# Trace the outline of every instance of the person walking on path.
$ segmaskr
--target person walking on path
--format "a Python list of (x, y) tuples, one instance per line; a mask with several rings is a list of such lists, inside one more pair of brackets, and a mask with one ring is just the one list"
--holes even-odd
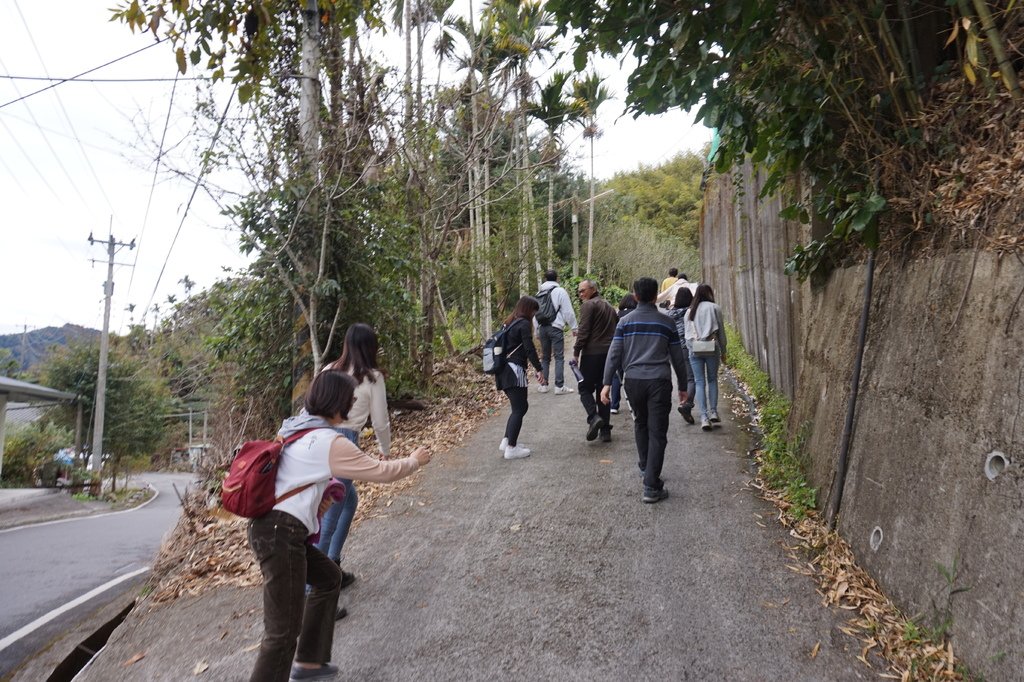
[[(668, 315), (673, 319), (681, 339), (685, 339), (685, 330), (686, 322), (685, 318), (689, 311), (689, 306), (693, 299), (693, 295), (688, 287), (679, 287), (677, 291), (672, 308), (668, 311)], [(686, 400), (680, 403), (677, 408), (687, 424), (694, 424), (695, 421), (691, 411), (694, 406), (695, 384), (693, 371), (689, 361), (689, 351), (685, 342), (682, 347), (684, 358), (684, 363), (687, 369)]]
[(499, 447), (505, 459), (517, 459), (530, 456), (531, 451), (518, 442), (524, 416), (528, 410), (528, 383), (526, 366), (528, 362), (536, 369), (536, 376), (542, 387), (547, 387), (547, 378), (542, 372), (532, 334), (532, 322), (539, 307), (538, 300), (529, 296), (522, 296), (509, 316), (504, 323), (507, 328), (504, 342), (506, 353), (507, 364), (505, 370), (495, 377), (497, 389), (504, 391), (509, 399), (511, 411), (506, 424), (505, 434)]
[(662, 293), (669, 289), (678, 279), (678, 268), (669, 268), (668, 275), (662, 282), (659, 289), (659, 293)]
[[(685, 337), (689, 350), (689, 359), (695, 381), (696, 403), (700, 415), (702, 431), (711, 431), (713, 423), (720, 423), (720, 418), (717, 412), (718, 398), (718, 387), (717, 376), (720, 362), (726, 362), (726, 337), (721, 309), (714, 301), (712, 286), (702, 283), (698, 287), (685, 318), (686, 331)], [(715, 340), (715, 349), (709, 353), (695, 353), (693, 342), (697, 340)]]
[[(341, 582), (341, 569), (307, 540), (318, 531), (317, 511), (332, 476), (387, 484), (409, 475), (431, 460), (431, 451), (419, 446), (408, 458), (384, 462), (366, 456), (356, 445), (333, 430), (346, 420), (353, 401), (357, 381), (338, 370), (325, 370), (314, 379), (305, 398), (305, 414), (285, 420), (279, 433), (286, 438), (307, 430), (301, 437), (283, 448), (276, 475), (275, 494), (279, 500), (268, 514), (249, 521), (248, 542), (260, 565), (263, 581), (264, 632), (256, 662), (250, 677), (250, 682), (276, 682), (329, 679), (337, 675), (338, 667), (329, 664), (332, 654), (335, 614)], [(308, 596), (304, 593), (306, 584), (312, 586)]]
[(600, 401), (600, 394), (604, 386), (603, 377), (607, 355), (618, 321), (616, 310), (602, 297), (595, 283), (590, 280), (582, 280), (578, 286), (578, 294), (582, 301), (578, 331), (574, 346), (574, 359), (578, 364), (583, 379), (578, 384), (581, 403), (586, 411), (588, 427), (585, 440), (592, 441), (600, 434), (602, 442), (611, 442), (610, 405)]
[[(357, 381), (353, 404), (345, 421), (334, 430), (358, 446), (359, 433), (370, 418), (383, 460), (390, 456), (391, 433), (384, 377), (378, 367), (377, 359), (379, 346), (377, 335), (371, 326), (363, 323), (355, 323), (347, 330), (340, 358), (325, 368), (338, 370), (350, 375)], [(358, 504), (358, 495), (353, 482), (348, 479), (340, 479), (345, 486), (345, 494), (341, 501), (332, 504), (323, 517), (320, 539), (317, 547), (340, 567), (341, 556)], [(342, 570), (341, 588), (345, 588), (356, 580), (353, 573)]]
[[(610, 414), (618, 414), (621, 402), (622, 386), (622, 379), (621, 372), (616, 372), (613, 377), (611, 388), (611, 401)], [(635, 309), (637, 305), (636, 299), (631, 291), (623, 296), (620, 301), (617, 313), (618, 319), (620, 320)]]
[(555, 368), (554, 377), (555, 385), (554, 394), (559, 395), (572, 393), (573, 389), (564, 385), (564, 349), (565, 327), (569, 327), (575, 337), (577, 330), (577, 319), (567, 291), (557, 283), (557, 271), (550, 269), (545, 272), (545, 281), (541, 285), (536, 298), (539, 305), (538, 312), (534, 321), (541, 344), (541, 364), (544, 381), (537, 390), (543, 393), (548, 391), (549, 371), (553, 354)]
[[(638, 456), (638, 465), (643, 475), (643, 503), (655, 503), (669, 497), (661, 477), (672, 398), (672, 369), (680, 386), (685, 387), (687, 377), (683, 360), (680, 338), (672, 321), (655, 306), (659, 285), (654, 279), (645, 277), (634, 281), (633, 290), (638, 302), (637, 309), (618, 322), (604, 369), (604, 387), (601, 394), (602, 403), (610, 403), (610, 386), (613, 373), (622, 370), (625, 386), (634, 415), (634, 433)], [(679, 402), (685, 401), (685, 390), (679, 390)]]

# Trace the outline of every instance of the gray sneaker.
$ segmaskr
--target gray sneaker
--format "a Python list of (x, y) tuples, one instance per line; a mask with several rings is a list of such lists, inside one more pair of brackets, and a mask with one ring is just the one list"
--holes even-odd
[(304, 668), (293, 665), (291, 669), (289, 680), (295, 682), (309, 680), (319, 680), (332, 679), (337, 675), (339, 671), (338, 667), (330, 664), (323, 664), (317, 668)]
[(642, 497), (642, 502), (650, 504), (659, 502), (665, 499), (669, 496), (667, 489), (649, 489), (645, 488)]

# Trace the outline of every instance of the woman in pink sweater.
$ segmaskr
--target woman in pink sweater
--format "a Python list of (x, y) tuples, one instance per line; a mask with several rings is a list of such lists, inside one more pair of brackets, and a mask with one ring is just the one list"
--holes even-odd
[[(250, 522), (248, 533), (250, 545), (259, 562), (264, 581), (264, 636), (250, 680), (262, 682), (329, 679), (337, 675), (337, 667), (329, 664), (333, 642), (334, 622), (341, 581), (340, 568), (306, 540), (320, 529), (317, 514), (325, 490), (332, 477), (390, 483), (413, 473), (432, 459), (430, 451), (420, 446), (404, 459), (381, 461), (367, 456), (347, 438), (336, 433), (334, 428), (345, 420), (352, 406), (356, 383), (352, 377), (337, 370), (326, 370), (315, 378), (305, 398), (306, 414), (286, 420), (280, 432), (285, 437), (303, 430), (309, 432), (284, 448), (279, 462), (275, 494), (279, 498), (290, 491), (306, 486), (303, 490), (276, 504), (271, 512)], [(304, 591), (307, 582), (312, 587), (307, 597)]]

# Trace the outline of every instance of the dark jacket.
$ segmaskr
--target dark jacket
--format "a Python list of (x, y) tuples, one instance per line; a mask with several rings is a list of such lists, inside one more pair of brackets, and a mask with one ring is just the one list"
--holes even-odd
[[(525, 368), (528, 362), (538, 371), (542, 370), (532, 335), (533, 329), (532, 322), (523, 318), (518, 318), (512, 322), (505, 336), (505, 345), (508, 361)], [(502, 390), (515, 386), (515, 376), (510, 368), (496, 376), (496, 388)]]
[(606, 355), (611, 343), (618, 320), (616, 310), (604, 299), (599, 294), (582, 303), (577, 337), (574, 346), (574, 355)]

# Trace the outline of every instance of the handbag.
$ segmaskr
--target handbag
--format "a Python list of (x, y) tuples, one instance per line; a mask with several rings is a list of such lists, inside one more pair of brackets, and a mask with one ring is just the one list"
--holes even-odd
[(699, 340), (701, 339), (694, 339), (691, 343), (691, 352), (697, 356), (708, 356), (716, 354), (716, 341), (713, 339)]

